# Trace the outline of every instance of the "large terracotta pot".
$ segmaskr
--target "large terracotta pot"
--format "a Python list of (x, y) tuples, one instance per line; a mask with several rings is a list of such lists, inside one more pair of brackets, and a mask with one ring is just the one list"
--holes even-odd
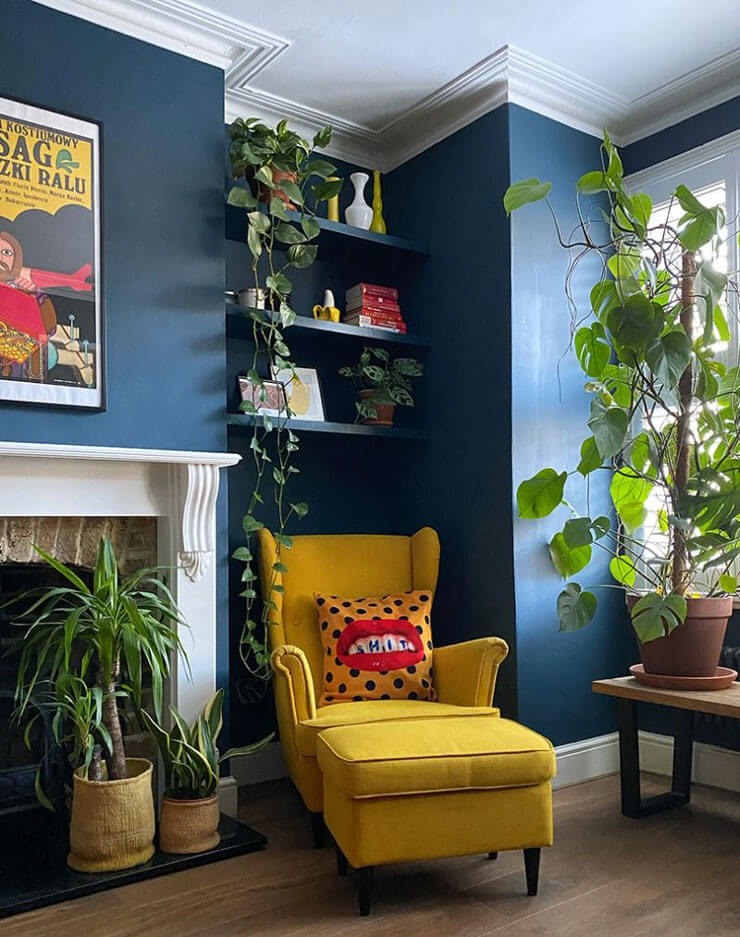
[(73, 797), (70, 830), (70, 850), (66, 863), (73, 869), (84, 872), (113, 871), (132, 867), (148, 861), (154, 853), (155, 818), (152, 785), (153, 764), (146, 759), (126, 758), (128, 779), (94, 782), (84, 777), (84, 768), (78, 769), (73, 778)]
[(220, 842), (218, 827), (220, 815), (217, 794), (208, 798), (188, 800), (163, 797), (160, 818), (159, 845), (162, 852), (173, 854), (189, 854), (202, 852), (215, 848)]
[[(376, 403), (372, 403), (377, 414), (377, 418), (366, 418), (362, 420), (362, 424), (384, 426), (393, 426), (394, 420), (395, 404)], [(358, 395), (362, 400), (371, 399), (374, 392), (373, 390), (359, 390)]]
[[(687, 615), (685, 621), (666, 636), (644, 644), (638, 641), (642, 663), (646, 672), (656, 674), (693, 677), (714, 676), (717, 668), (728, 621), (733, 606), (732, 597), (687, 598)], [(642, 596), (629, 595), (627, 600), (629, 611)]]

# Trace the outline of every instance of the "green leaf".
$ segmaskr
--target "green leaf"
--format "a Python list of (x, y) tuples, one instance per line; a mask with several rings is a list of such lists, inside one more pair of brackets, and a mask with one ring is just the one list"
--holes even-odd
[(557, 473), (553, 468), (546, 468), (539, 471), (536, 475), (520, 484), (517, 490), (517, 501), (519, 516), (523, 518), (541, 518), (549, 515), (562, 500), (564, 486), (567, 476), (567, 472)]
[(250, 534), (264, 528), (264, 524), (251, 515), (246, 515), (243, 519), (242, 524), (244, 532)]
[(584, 326), (577, 330), (574, 341), (575, 351), (581, 366), (587, 375), (597, 378), (601, 376), (611, 357), (611, 347), (605, 339), (605, 331), (604, 326), (596, 320), (590, 327)]
[(641, 643), (646, 643), (669, 634), (685, 620), (687, 608), (686, 599), (676, 594), (661, 596), (656, 593), (649, 593), (641, 598), (632, 608), (631, 613), (633, 627)]
[(685, 185), (679, 185), (674, 193), (685, 213), (679, 223), (682, 229), (679, 235), (679, 241), (686, 250), (696, 251), (718, 234), (720, 229), (724, 223), (724, 211), (718, 206), (713, 208), (705, 207)]
[(596, 597), (590, 592), (582, 592), (580, 586), (575, 583), (569, 583), (557, 598), (557, 609), (560, 631), (576, 631), (581, 629), (592, 621), (596, 611), (597, 605)]
[(659, 304), (653, 303), (642, 294), (637, 293), (628, 297), (622, 305), (612, 308), (607, 314), (606, 323), (609, 330), (616, 341), (619, 345), (632, 350), (639, 349), (660, 333), (663, 325), (663, 313)]
[(577, 471), (584, 476), (597, 469), (603, 464), (603, 458), (600, 454), (593, 436), (588, 436), (581, 445), (580, 454), (581, 457), (577, 467)]
[(647, 364), (662, 384), (668, 388), (676, 387), (691, 359), (691, 341), (683, 329), (675, 329), (649, 342), (646, 348), (645, 357)]
[(551, 182), (543, 182), (535, 178), (529, 178), (512, 184), (507, 190), (504, 196), (503, 202), (507, 215), (526, 204), (542, 200), (548, 195), (552, 187)]
[(635, 581), (637, 571), (631, 558), (626, 555), (620, 555), (612, 558), (609, 565), (610, 571), (614, 579), (621, 584), (629, 588), (633, 586)]
[(617, 407), (607, 407), (599, 397), (594, 397), (591, 402), (591, 407), (588, 425), (593, 434), (598, 452), (602, 459), (611, 458), (619, 452), (624, 444), (628, 429), (628, 414)]
[(733, 595), (737, 592), (738, 586), (738, 582), (736, 577), (729, 574), (724, 574), (719, 577), (719, 584), (721, 589), (728, 594)]
[(286, 295), (290, 293), (292, 289), (292, 285), (289, 279), (283, 274), (278, 272), (273, 275), (268, 276), (266, 279), (266, 286), (282, 295)]
[(307, 239), (311, 240), (318, 236), (321, 230), (319, 222), (310, 217), (307, 216), (301, 219), (301, 225), (304, 233)]
[(600, 539), (607, 534), (608, 534), (611, 529), (611, 522), (609, 518), (602, 515), (593, 520), (591, 527), (594, 539)]
[(607, 190), (609, 188), (605, 174), (599, 171), (593, 171), (587, 173), (580, 177), (577, 183), (577, 190), (585, 194), (593, 194)]
[(603, 320), (608, 311), (619, 304), (619, 298), (617, 292), (616, 285), (613, 280), (602, 280), (591, 289), (590, 296), (590, 301), (593, 312), (599, 320)]
[(638, 247), (623, 247), (609, 258), (607, 262), (607, 267), (614, 277), (618, 280), (627, 280), (636, 276), (642, 263), (642, 256)]
[(288, 260), (291, 265), (298, 269), (303, 269), (311, 266), (316, 259), (318, 248), (316, 245), (308, 244), (298, 244), (288, 248), (287, 255)]
[(300, 188), (293, 181), (286, 179), (281, 179), (276, 185), (276, 187), (284, 192), (289, 199), (297, 205), (302, 206), (304, 202), (303, 195)]
[(569, 549), (573, 549), (591, 544), (593, 539), (591, 527), (591, 519), (587, 517), (570, 518), (565, 524), (562, 533), (566, 545)]
[(618, 471), (614, 472), (610, 485), (610, 493), (616, 510), (625, 527), (630, 532), (641, 526), (645, 519), (647, 512), (644, 505), (653, 487), (652, 483), (640, 477), (628, 466), (622, 466)]
[(242, 187), (234, 186), (229, 192), (227, 200), (228, 204), (243, 208), (253, 208), (257, 206), (257, 201), (248, 189)]
[(278, 241), (288, 244), (297, 244), (305, 242), (306, 238), (302, 231), (297, 230), (291, 223), (282, 222), (275, 227), (275, 236)]
[(309, 509), (309, 505), (300, 501), (299, 503), (291, 504), (291, 507), (297, 516), (297, 517), (302, 518), (308, 513)]
[(314, 191), (317, 202), (325, 201), (339, 194), (343, 185), (343, 179), (326, 180), (318, 185), (314, 186)]
[(588, 545), (572, 548), (567, 545), (563, 533), (557, 533), (550, 542), (549, 547), (550, 556), (554, 566), (563, 579), (567, 579), (585, 567), (590, 561), (593, 549)]

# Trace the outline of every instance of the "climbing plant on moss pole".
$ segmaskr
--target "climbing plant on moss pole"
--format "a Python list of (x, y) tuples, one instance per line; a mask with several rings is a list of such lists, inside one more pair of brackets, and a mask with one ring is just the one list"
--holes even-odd
[[(572, 515), (549, 543), (553, 564), (565, 580), (586, 569), (596, 549), (611, 553), (610, 572), (618, 584), (631, 589), (639, 576), (648, 589), (631, 610), (634, 629), (643, 643), (669, 633), (686, 618), (686, 596), (738, 594), (738, 582), (731, 565), (740, 552), (740, 368), (724, 366), (716, 354), (732, 338), (725, 311), (736, 315), (737, 284), (718, 268), (718, 257), (727, 233), (723, 209), (707, 206), (683, 185), (677, 186), (670, 203), (667, 223), (653, 221), (652, 200), (645, 194), (626, 191), (619, 153), (605, 132), (601, 149), (601, 168), (583, 175), (576, 186), (577, 228), (566, 240), (549, 200), (551, 185), (532, 178), (512, 184), (503, 198), (507, 213), (545, 199), (555, 224), (556, 237), (572, 258), (566, 276), (566, 293), (571, 311), (571, 345), (585, 375), (585, 392), (590, 396), (589, 431), (573, 471), (545, 468), (519, 485), (516, 497), (521, 518), (543, 518), (564, 503)], [(585, 478), (598, 469), (612, 473), (610, 491), (619, 524), (615, 530), (607, 517), (580, 517), (563, 497), (568, 480), (577, 474)], [(593, 619), (597, 606), (595, 594), (570, 581), (556, 601), (561, 630), (579, 630)], [(595, 255), (603, 274), (591, 290), (587, 309), (577, 308), (570, 286), (579, 263)], [(655, 492), (664, 503), (657, 520), (663, 538), (646, 537), (647, 499)], [(596, 205), (583, 204), (596, 195)]]
[[(240, 410), (256, 416), (259, 404), (267, 399), (266, 381), (277, 371), (294, 371), (295, 367), (283, 331), (295, 321), (296, 313), (291, 304), (292, 283), (287, 274), (290, 268), (300, 270), (311, 266), (317, 255), (317, 245), (312, 243), (321, 231), (314, 210), (316, 205), (338, 193), (342, 180), (327, 180), (337, 168), (326, 160), (313, 158), (313, 149), (327, 146), (332, 136), (330, 126), (318, 131), (311, 144), (289, 129), (285, 120), (272, 129), (252, 118), (236, 120), (230, 127), (230, 160), (235, 180), (245, 176), (256, 191), (237, 186), (229, 192), (229, 203), (246, 209), (247, 243), (252, 258), (251, 267), (254, 287), (266, 290), (266, 309), (245, 309), (245, 314), (251, 319), (254, 348), (247, 376), (254, 402), (242, 402)], [(243, 522), (246, 543), (235, 550), (233, 556), (244, 563), (242, 596), (247, 606), (239, 647), (241, 659), (252, 681), (241, 689), (249, 696), (260, 695), (272, 675), (265, 640), (266, 625), (275, 606), (274, 593), (283, 591), (277, 577), (288, 570), (283, 552), (293, 545), (287, 530), (290, 520), (303, 518), (309, 510), (306, 502), (287, 502), (286, 490), (292, 477), (300, 471), (294, 463), (300, 439), (287, 425), (292, 414), (289, 405), (282, 416), (256, 419), (249, 445), (253, 463), (252, 491)], [(275, 518), (272, 524), (277, 551), (270, 581), (262, 584), (261, 615), (254, 615), (257, 575), (254, 570), (253, 535), (266, 524), (264, 489), (271, 483)], [(287, 203), (296, 207), (297, 212), (288, 214)]]

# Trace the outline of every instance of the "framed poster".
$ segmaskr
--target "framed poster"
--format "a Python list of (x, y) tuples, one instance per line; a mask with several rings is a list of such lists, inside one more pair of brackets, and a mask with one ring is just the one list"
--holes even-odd
[(284, 385), (286, 397), (293, 417), (300, 420), (325, 422), (325, 415), (317, 369), (300, 367), (280, 370), (272, 366), (272, 378)]
[(101, 258), (101, 124), (0, 96), (0, 400), (101, 410), (105, 408), (103, 305)]

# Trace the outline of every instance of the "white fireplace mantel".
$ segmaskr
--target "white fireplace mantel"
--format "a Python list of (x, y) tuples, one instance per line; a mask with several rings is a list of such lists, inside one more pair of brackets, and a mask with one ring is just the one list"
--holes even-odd
[(0, 517), (63, 517), (157, 517), (158, 563), (171, 569), (170, 584), (188, 628), (180, 636), (190, 661), (190, 676), (181, 660), (173, 670), (170, 686), (170, 699), (188, 721), (194, 717), (216, 688), (216, 507), (220, 469), (239, 463), (241, 456), (227, 453), (64, 445), (46, 443), (0, 442)]

